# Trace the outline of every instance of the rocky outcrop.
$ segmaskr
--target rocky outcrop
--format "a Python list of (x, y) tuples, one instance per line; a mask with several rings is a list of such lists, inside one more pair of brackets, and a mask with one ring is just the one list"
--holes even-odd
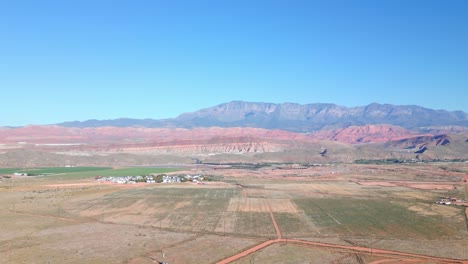
[(420, 146), (420, 147), (417, 151), (413, 152), (417, 154), (422, 154), (423, 153), (427, 150), (427, 146), (423, 145), (424, 146)]
[(226, 143), (202, 142), (178, 142), (177, 143), (164, 145), (157, 144), (133, 145), (120, 145), (109, 149), (108, 152), (140, 153), (177, 154), (202, 154), (225, 153), (235, 153), (242, 154), (253, 153), (276, 152), (282, 151), (288, 146), (282, 146), (281, 144), (277, 144), (266, 142), (248, 142)]
[(409, 138), (395, 141), (386, 142), (386, 146), (395, 148), (396, 147), (411, 150), (415, 150), (415, 153), (419, 154), (423, 153), (431, 146), (443, 146), (447, 145), (451, 143), (451, 138), (447, 135), (443, 134), (443, 135), (430, 136), (428, 135)]
[(331, 130), (320, 131), (309, 135), (312, 137), (323, 140), (329, 140), (336, 141), (353, 144), (360, 143), (381, 142), (385, 142), (393, 140), (404, 139), (404, 138), (413, 137), (417, 134), (401, 127), (393, 126), (391, 125), (382, 124), (378, 125), (352, 126), (349, 127)]

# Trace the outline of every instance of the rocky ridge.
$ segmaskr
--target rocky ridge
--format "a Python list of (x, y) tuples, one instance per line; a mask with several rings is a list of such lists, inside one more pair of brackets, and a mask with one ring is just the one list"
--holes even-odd
[(401, 127), (384, 124), (378, 125), (352, 126), (345, 128), (340, 128), (332, 130), (325, 130), (319, 131), (315, 133), (310, 134), (311, 137), (322, 140), (329, 140), (343, 142), (352, 144), (361, 143), (367, 143), (384, 142), (401, 139), (413, 137), (421, 134), (406, 129)]
[(135, 126), (146, 127), (173, 128), (220, 127), (249, 127), (285, 130), (295, 132), (312, 132), (325, 129), (345, 128), (351, 126), (359, 126), (371, 124), (388, 124), (409, 129), (415, 129), (420, 127), (441, 126), (457, 126), (468, 127), (468, 114), (461, 111), (455, 111), (435, 110), (412, 105), (370, 104), (366, 106), (346, 107), (333, 104), (318, 103), (314, 104), (304, 104), (286, 103), (280, 104), (233, 101), (190, 113), (185, 113), (175, 118), (158, 120), (150, 119), (135, 119), (123, 118), (111, 120), (94, 120), (66, 122), (57, 125), (71, 127), (100, 127), (104, 126), (123, 127)]

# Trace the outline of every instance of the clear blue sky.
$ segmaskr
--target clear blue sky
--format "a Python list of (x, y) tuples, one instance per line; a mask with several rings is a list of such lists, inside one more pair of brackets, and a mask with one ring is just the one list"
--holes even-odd
[(347, 106), (365, 105), (370, 103), (413, 104), (430, 108), (468, 111), (468, 0), (439, 1), (423, 0), (363, 0), (349, 1), (242, 0), (184, 1), (171, 0), (125, 1), (111, 0), (47, 1), (0, 0), (0, 83), (2, 98), (0, 125), (50, 124), (64, 121), (126, 117), (135, 118), (165, 118), (234, 100), (259, 101), (265, 102), (332, 103)]

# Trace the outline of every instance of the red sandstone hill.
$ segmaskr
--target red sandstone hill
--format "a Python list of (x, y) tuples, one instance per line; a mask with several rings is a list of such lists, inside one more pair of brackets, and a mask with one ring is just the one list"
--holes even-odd
[(342, 128), (331, 130), (325, 130), (310, 134), (311, 137), (316, 139), (337, 141), (341, 142), (354, 144), (357, 143), (366, 143), (385, 142), (393, 140), (396, 140), (413, 137), (421, 135), (398, 126), (394, 126), (385, 124), (381, 124), (377, 125), (351, 126), (346, 128)]
[(257, 138), (279, 140), (301, 140), (310, 141), (309, 137), (297, 133), (278, 130), (271, 130), (255, 128), (223, 128), (217, 127), (188, 129), (178, 128), (149, 128), (127, 127), (109, 127), (87, 128), (78, 128), (54, 126), (27, 126), (18, 128), (4, 128), (0, 130), (0, 144), (15, 144), (19, 143), (28, 144), (74, 144), (78, 143), (89, 144), (125, 144), (148, 143), (188, 141), (197, 141), (210, 140), (217, 137), (218, 140), (237, 138)]
[(361, 143), (368, 143), (385, 142), (425, 136), (432, 137), (432, 134), (419, 134), (397, 126), (383, 124), (379, 125), (353, 126), (332, 130), (321, 131), (307, 135), (298, 133), (279, 130), (270, 130), (258, 128), (224, 128), (218, 127), (186, 129), (182, 128), (153, 128), (131, 127), (111, 127), (81, 128), (54, 126), (29, 126), (17, 128), (6, 128), (0, 129), (0, 144), (69, 145), (111, 146), (118, 148), (156, 147), (160, 148), (169, 146), (215, 144), (244, 144), (264, 142), (286, 145), (294, 143), (309, 142), (315, 142), (319, 140), (326, 140), (352, 144)]
[(258, 153), (282, 151), (288, 149), (302, 147), (316, 140), (301, 134), (278, 130), (270, 130), (255, 128), (221, 128), (217, 127), (188, 129), (176, 128), (172, 129), (164, 128), (109, 127), (87, 128), (74, 128), (55, 126), (27, 126), (27, 127), (4, 129), (0, 130), (0, 144), (4, 144), (3, 148), (15, 148), (34, 147), (34, 149), (60, 152), (64, 151), (95, 152), (145, 152), (168, 153)]
[(86, 128), (77, 128), (54, 126), (30, 126), (18, 128), (0, 128), (0, 167), (17, 166), (24, 164), (31, 166), (60, 166), (64, 164), (83, 165), (136, 165), (148, 165), (159, 163), (189, 162), (193, 158), (206, 162), (299, 162), (318, 163), (338, 161), (343, 162), (351, 162), (357, 159), (378, 159), (395, 158), (412, 159), (416, 157), (423, 159), (466, 159), (468, 143), (465, 134), (442, 135), (436, 136), (426, 134), (420, 135), (402, 128), (388, 125), (369, 125), (329, 131), (324, 131), (308, 135), (292, 132), (254, 128), (223, 128), (217, 127), (188, 129), (176, 128), (110, 127)]
[[(319, 141), (335, 141), (348, 144), (367, 143), (383, 143), (388, 142), (387, 146), (395, 147), (400, 146), (404, 148), (426, 145), (438, 140), (431, 134), (419, 134), (397, 126), (384, 124), (380, 125), (353, 126), (333, 130), (321, 131), (307, 135), (298, 133), (279, 130), (270, 130), (258, 128), (223, 128), (219, 127), (184, 129), (178, 128), (111, 127), (81, 128), (54, 126), (29, 126), (17, 128), (0, 128), (0, 144), (4, 144), (2, 148), (13, 148), (29, 146), (64, 149), (99, 150), (118, 150), (122, 152), (147, 151), (153, 150), (163, 152), (168, 150), (182, 152), (190, 149), (190, 152), (197, 152), (201, 150), (219, 152), (268, 152), (292, 149), (302, 149), (311, 144), (315, 145)], [(450, 138), (443, 142), (450, 143)]]

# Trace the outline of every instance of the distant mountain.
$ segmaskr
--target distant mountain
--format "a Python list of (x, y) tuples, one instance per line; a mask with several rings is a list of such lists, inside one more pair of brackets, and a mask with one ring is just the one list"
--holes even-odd
[(374, 103), (369, 105), (349, 108), (332, 104), (326, 104), (320, 103), (303, 105), (294, 103), (286, 103), (280, 104), (234, 101), (199, 110), (195, 112), (182, 114), (176, 118), (156, 120), (152, 119), (131, 119), (125, 118), (110, 120), (89, 120), (81, 122), (77, 121), (60, 123), (59, 126), (76, 127), (98, 127), (107, 126), (126, 127), (133, 126), (167, 128), (182, 128), (205, 127), (250, 127), (270, 129), (278, 129), (296, 132), (310, 132), (325, 129), (329, 130), (354, 126), (361, 126), (371, 124), (387, 124), (412, 129), (423, 127), (455, 126), (468, 127), (468, 114), (460, 111), (435, 110), (412, 105), (405, 105), (401, 106), (388, 104), (380, 104)]

